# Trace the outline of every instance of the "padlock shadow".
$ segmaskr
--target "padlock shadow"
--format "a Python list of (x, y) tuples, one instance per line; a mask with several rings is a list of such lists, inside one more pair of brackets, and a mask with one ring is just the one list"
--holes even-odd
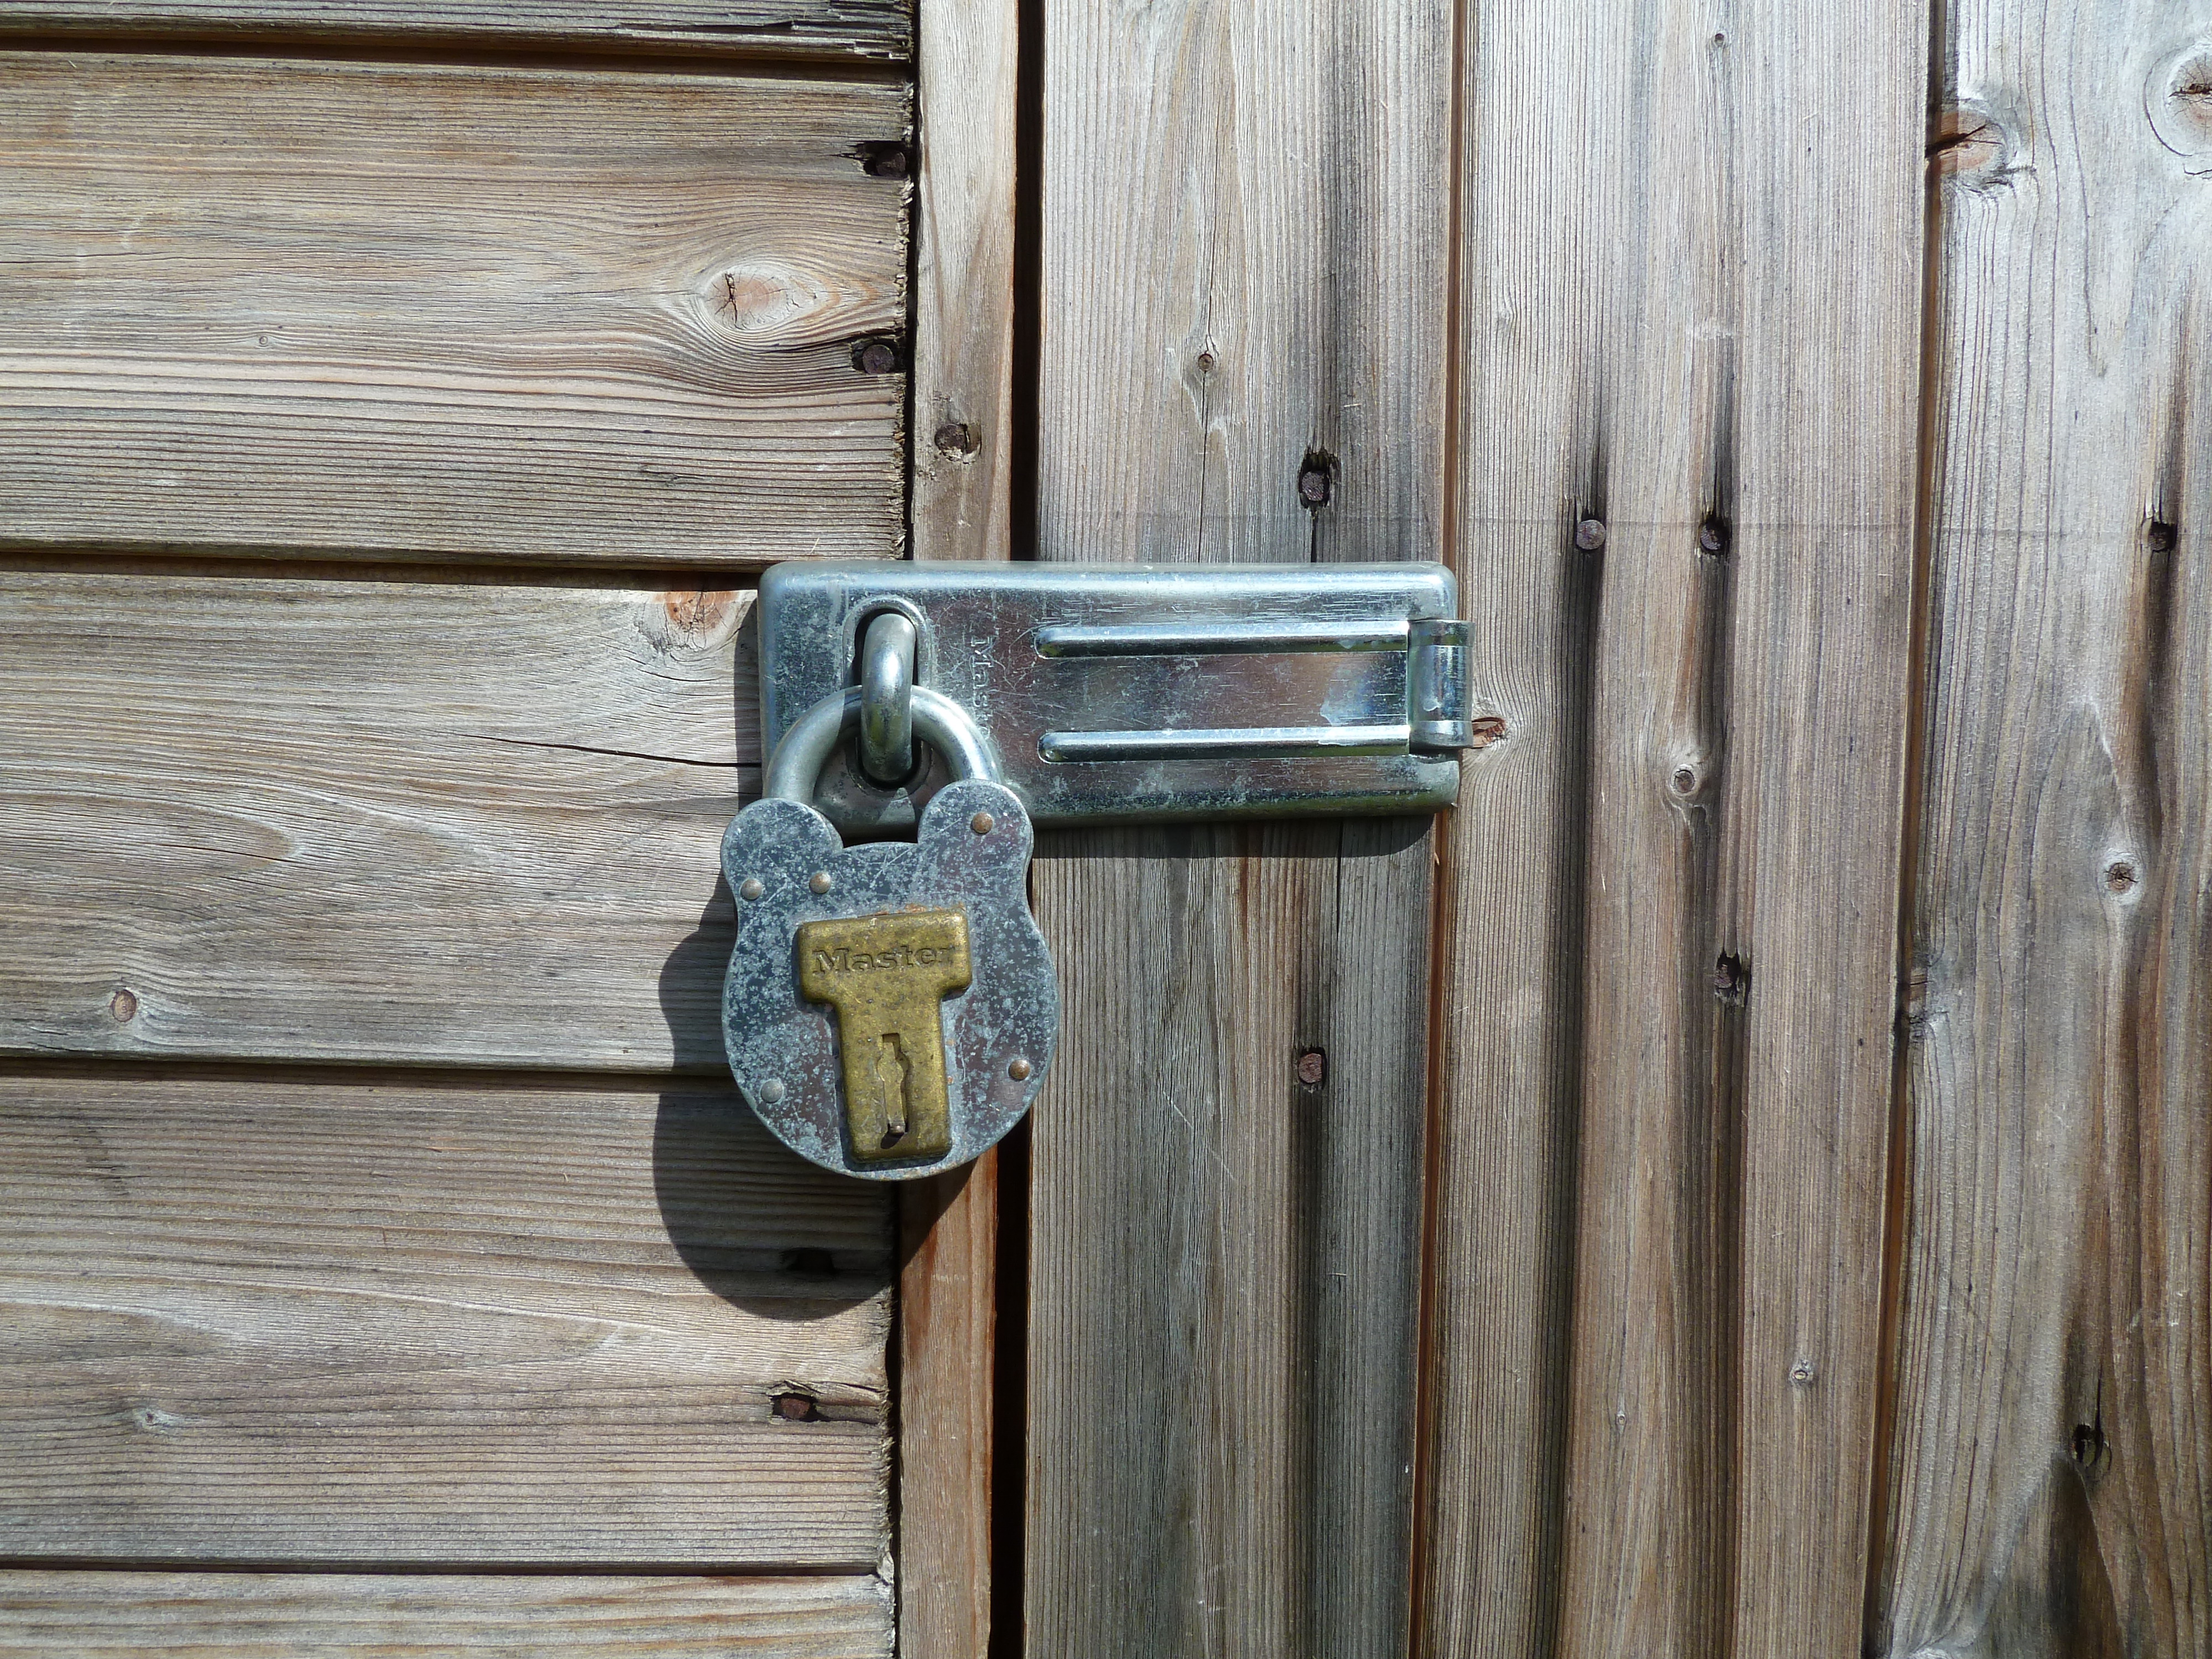
[(662, 1090), (655, 1117), (653, 1158), (656, 1199), (670, 1243), (704, 1287), (751, 1315), (799, 1322), (833, 1316), (884, 1294), (895, 1273), (892, 1194), (879, 1183), (858, 1181), (819, 1168), (784, 1146), (761, 1124), (727, 1079), (720, 1027), (720, 988), (732, 937), (732, 900), (720, 879), (696, 928), (672, 951), (660, 974), (659, 995), (678, 1066), (700, 1075)]

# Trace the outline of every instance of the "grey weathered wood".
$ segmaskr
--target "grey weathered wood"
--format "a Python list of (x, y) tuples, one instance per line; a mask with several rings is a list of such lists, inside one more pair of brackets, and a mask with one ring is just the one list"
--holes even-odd
[(0, 33), (157, 38), (169, 36), (232, 43), (257, 40), (544, 46), (699, 54), (892, 58), (906, 56), (912, 40), (912, 0), (658, 0), (649, 8), (629, 9), (578, 0), (13, 0), (0, 14)]
[[(1137, 831), (1048, 838), (1036, 878), (1038, 909), (1060, 966), (1069, 1014), (1053, 1082), (1036, 1112), (1032, 1143), (1027, 1637), (1036, 1651), (1082, 1656), (1385, 1654), (1404, 1649), (1408, 1620), (1431, 851), (1423, 823)], [(1448, 220), (1435, 193), (1450, 107), (1449, 7), (1194, 1), (1120, 9), (1054, 2), (1045, 7), (1036, 541), (1046, 558), (1210, 560), (1407, 557), (1435, 552), (1442, 523)], [(1299, 504), (1298, 476), (1309, 458), (1330, 472), (1334, 499), (1316, 514)], [(1297, 1073), (1303, 1050), (1326, 1050), (1328, 1081), (1308, 1090)]]
[[(1925, 11), (1915, 0), (1862, 0), (1826, 9), (1469, 5), (1463, 16), (1456, 557), (1474, 627), (1474, 688), (1496, 738), (1474, 760), (1447, 842), (1426, 1509), (1425, 1650), (1461, 1655), (1852, 1652), (1858, 1640), (1869, 1533), (1911, 573)], [(1575, 546), (1583, 518), (1607, 526), (1601, 551)]]
[[(1048, 851), (1037, 891), (1076, 1012), (1033, 1141), (1029, 1622), (1032, 1641), (1073, 1654), (1382, 1652), (1407, 1632), (1419, 1164), (1425, 1065), (1428, 847), (1416, 826), (1332, 826), (1066, 838)], [(1403, 343), (1443, 332), (1443, 225), (1416, 210), (1449, 103), (1442, 7), (1383, 13), (1200, 3), (1134, 14), (1048, 8), (1038, 541), (1048, 557), (1392, 557), (1428, 550), (1441, 518), (1442, 364)], [(1299, 505), (1298, 475), (1309, 455), (1333, 472), (1334, 501), (1317, 514)], [(1304, 1048), (1327, 1050), (1329, 1082), (1308, 1092), (1296, 1072)], [(1127, 96), (1097, 98), (1091, 66), (1112, 62)]]
[[(1141, 830), (1051, 836), (1037, 872), (1038, 908), (1060, 964), (1068, 1017), (1052, 1086), (1036, 1110), (1032, 1145), (1027, 1605), (1031, 1645), (1076, 1655), (1324, 1654), (1392, 1651), (1404, 1644), (1408, 1603), (1429, 862), (1421, 823)], [(1302, 1085), (1297, 1062), (1310, 1050), (1327, 1054), (1325, 1082)]]
[[(1017, 16), (1016, 0), (933, 0), (920, 14), (917, 72), (921, 109), (912, 379), (915, 431), (909, 508), (912, 552), (917, 559), (1006, 558), (1011, 551)], [(992, 1553), (998, 1313), (999, 1170), (995, 1150), (969, 1169), (902, 1187), (898, 1440), (901, 1659), (984, 1659), (991, 1646), (994, 1565)]]
[(2212, 758), (2204, 737), (2211, 702), (2212, 391), (2203, 349), (2212, 325), (2200, 276), (2212, 232), (2212, 28), (2203, 9), (1976, 0), (1946, 10), (1944, 113), (1930, 139), (1937, 172), (1928, 744), (1915, 920), (1909, 1169), (1890, 1527), (1867, 1651), (1893, 1655), (2205, 1655), (2212, 1652)]
[[(603, 1092), (49, 1072), (0, 1083), (0, 1557), (288, 1563), (662, 1563), (872, 1571), (887, 1539), (884, 1346), (889, 1321), (886, 1198), (826, 1175), (776, 1146), (728, 1091)], [(776, 1397), (799, 1392), (820, 1402), (804, 1421), (777, 1412)]]
[(855, 146), (902, 138), (910, 103), (900, 87), (725, 77), (46, 53), (0, 54), (0, 210), (12, 228), (0, 281), (0, 545), (208, 550), (756, 566), (794, 556), (890, 555), (900, 543), (902, 376), (856, 371), (852, 342), (903, 327), (906, 249), (902, 185), (864, 172)]
[(897, 1435), (899, 1628), (901, 1659), (983, 1659), (989, 1649), (995, 1563), (992, 1552), (998, 1294), (999, 1155), (995, 1148), (972, 1165), (902, 1186), (898, 1194), (902, 1266), (899, 1281)]
[(921, 15), (918, 71), (921, 137), (916, 256), (911, 532), (917, 558), (1005, 557), (1010, 554), (1014, 319), (1015, 122), (1018, 35), (1016, 0), (934, 0)]
[[(1106, 12), (1056, 0), (1046, 5), (1038, 538), (1041, 556), (1177, 560), (1437, 557), (1444, 532), (1441, 471), (1449, 223), (1450, 3), (1429, 0), (1380, 7), (1345, 0), (1316, 6), (1193, 0)], [(1320, 514), (1302, 507), (1297, 481), (1310, 454), (1332, 471), (1332, 503)]]
[(887, 1586), (872, 1576), (789, 1578), (310, 1575), (29, 1571), (0, 1572), (0, 1655), (10, 1659), (49, 1659), (61, 1651), (90, 1659), (157, 1655), (167, 1659), (435, 1659), (457, 1653), (534, 1656), (554, 1653), (586, 1659), (714, 1659), (730, 1655), (769, 1659), (890, 1659), (892, 1638)]
[(386, 583), (229, 576), (0, 573), (0, 1047), (19, 1052), (180, 1054), (506, 1066), (722, 1069), (718, 990), (730, 946), (730, 898), (717, 872), (720, 834), (756, 781), (757, 731), (748, 594), (465, 580)]

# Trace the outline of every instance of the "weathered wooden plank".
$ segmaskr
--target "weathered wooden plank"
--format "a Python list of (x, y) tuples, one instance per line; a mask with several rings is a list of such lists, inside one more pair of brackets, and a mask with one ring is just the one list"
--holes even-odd
[(1474, 629), (1474, 684), (1496, 738), (1474, 762), (1449, 840), (1435, 1226), (1424, 1643), (1438, 1655), (1852, 1651), (1863, 1609), (1875, 1422), (1911, 583), (1924, 10), (1913, 0), (1808, 9), (1470, 5), (1464, 16), (1457, 556)]
[[(1011, 553), (1017, 22), (1016, 0), (934, 0), (919, 16), (918, 93), (922, 107), (912, 377), (915, 428), (909, 509), (911, 544), (916, 559), (1006, 558)], [(902, 1659), (984, 1659), (990, 1650), (994, 1566), (992, 1554), (998, 1293), (999, 1157), (994, 1150), (972, 1168), (902, 1188), (899, 1417), (900, 1644)]]
[(538, 1656), (554, 1652), (590, 1659), (701, 1659), (734, 1654), (757, 1659), (890, 1659), (892, 1648), (888, 1589), (875, 1577), (791, 1578), (486, 1577), (411, 1575), (15, 1571), (0, 1573), (0, 1656), (45, 1659), (62, 1651), (91, 1659), (160, 1655), (165, 1659), (438, 1659), (456, 1653)]
[(998, 1152), (994, 1149), (967, 1168), (902, 1186), (899, 1195), (901, 1250), (897, 1420), (899, 1627), (901, 1659), (983, 1659), (989, 1650), (994, 1564), (992, 1549), (997, 1339)]
[(2212, 328), (2200, 274), (2212, 233), (2212, 36), (2204, 11), (2083, 0), (2054, 8), (1975, 0), (1945, 10), (1944, 113), (1930, 139), (1937, 175), (1928, 742), (1915, 920), (1909, 1170), (1891, 1514), (1868, 1652), (1904, 1655), (2212, 1655), (2212, 760), (2204, 737), (2211, 707), (2212, 389), (2203, 345)]
[(0, 54), (0, 209), (12, 228), (0, 280), (0, 544), (393, 556), (763, 564), (793, 556), (890, 555), (901, 539), (900, 375), (858, 370), (854, 341), (903, 328), (906, 186), (866, 172), (858, 146), (903, 140), (909, 99), (895, 86), (728, 77), (122, 57), (76, 53)]
[(601, 1092), (55, 1073), (0, 1084), (0, 1557), (284, 1563), (658, 1563), (873, 1570), (887, 1537), (884, 1403), (890, 1239), (885, 1198), (818, 1171), (776, 1146), (729, 1091)]
[(471, 581), (389, 583), (200, 575), (0, 573), (0, 1046), (11, 1050), (720, 1071), (720, 984), (730, 944), (730, 900), (717, 875), (718, 837), (756, 779), (757, 728), (747, 594)]
[(1006, 557), (1010, 552), (1013, 413), (1016, 81), (1018, 38), (1016, 0), (937, 0), (921, 15), (918, 71), (922, 133), (916, 236), (915, 325), (912, 374), (915, 431), (910, 513), (913, 550), (917, 558)]
[(1405, 1639), (1409, 1583), (1414, 1364), (1429, 887), (1425, 824), (1399, 823), (1138, 830), (1054, 836), (1037, 873), (1039, 911), (1055, 945), (1069, 1013), (1051, 1091), (1037, 1106), (1032, 1143), (1027, 1624), (1031, 1644), (1077, 1654), (1321, 1654), (1389, 1651)]
[(581, 48), (706, 55), (898, 58), (908, 53), (912, 34), (912, 0), (658, 0), (649, 10), (628, 12), (580, 0), (15, 0), (0, 13), (0, 34), (55, 33), (141, 39), (172, 36), (235, 43), (262, 40)]
[[(1036, 1651), (1083, 1656), (1382, 1654), (1404, 1650), (1408, 1619), (1431, 860), (1425, 823), (1101, 833), (1048, 838), (1035, 879), (1038, 908), (1061, 969), (1068, 1016), (1053, 1081), (1033, 1120), (1030, 1297), (1027, 1638)], [(1036, 541), (1043, 557), (1185, 560), (1401, 558), (1435, 553), (1442, 524), (1448, 219), (1435, 194), (1450, 106), (1449, 6), (1194, 0), (1118, 9), (1051, 1), (1045, 8)]]

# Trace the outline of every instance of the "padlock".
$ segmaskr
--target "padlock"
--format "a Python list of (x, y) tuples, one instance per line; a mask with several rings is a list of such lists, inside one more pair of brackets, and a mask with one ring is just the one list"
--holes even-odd
[(1059, 994), (1051, 955), (1028, 907), (1025, 884), (1033, 831), (1019, 798), (1000, 782), (988, 742), (960, 705), (921, 687), (903, 692), (915, 736), (939, 750), (954, 775), (921, 812), (916, 841), (849, 846), (810, 800), (823, 764), (861, 721), (863, 693), (857, 686), (823, 699), (793, 725), (768, 764), (763, 799), (740, 811), (723, 838), (722, 865), (738, 907), (738, 931), (725, 989), (723, 1034), (734, 1080), (752, 1109), (785, 1145), (825, 1168), (871, 1179), (908, 1180), (969, 1162), (997, 1142), (1026, 1113), (1049, 1068), (1059, 1027)]

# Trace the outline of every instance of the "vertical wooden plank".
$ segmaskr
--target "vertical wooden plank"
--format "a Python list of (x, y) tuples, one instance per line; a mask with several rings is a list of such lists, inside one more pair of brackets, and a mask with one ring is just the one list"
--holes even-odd
[(900, 1194), (902, 1251), (899, 1316), (898, 1517), (899, 1650), (903, 1659), (982, 1659), (989, 1641), (994, 1562), (990, 1547), (997, 1283), (997, 1154), (995, 1150), (969, 1167), (904, 1186)]
[(915, 334), (912, 372), (912, 542), (916, 558), (1007, 557), (1010, 528), (1016, 90), (1018, 37), (1016, 0), (924, 0), (919, 15), (920, 195), (916, 231)]
[[(1009, 556), (1017, 46), (1016, 0), (926, 0), (917, 14), (920, 154), (912, 395), (910, 536), (916, 559), (1003, 558)], [(899, 1426), (899, 1650), (902, 1659), (983, 1659), (990, 1644), (994, 1565), (991, 1548), (998, 1281), (998, 1154), (992, 1152), (974, 1165), (902, 1189)]]
[[(1104, 831), (1048, 837), (1036, 874), (1038, 907), (1060, 963), (1069, 1018), (1032, 1141), (1026, 1632), (1031, 1651), (1071, 1656), (1389, 1654), (1404, 1648), (1407, 1615), (1431, 857), (1425, 824), (1401, 823)], [(1048, 559), (1283, 560), (1434, 556), (1442, 518), (1449, 7), (1205, 0), (1122, 8), (1046, 4), (1037, 544)]]
[(1688, 2), (1537, 9), (1470, 0), (1463, 28), (1457, 556), (1475, 628), (1474, 689), (1495, 738), (1472, 764), (1445, 857), (1423, 1642), (1436, 1655), (1847, 1651), (1858, 1638), (1870, 1498), (1911, 597), (1923, 15), (1915, 0), (1755, 10)]
[(2212, 12), (2125, 0), (1963, 0), (1948, 10), (1935, 158), (1937, 240), (1929, 686), (1910, 1059), (1911, 1133), (1892, 1512), (1868, 1651), (1894, 1655), (2212, 1654), (2212, 761), (2204, 736), (2212, 708), (2212, 386), (2202, 264), (2212, 240)]

